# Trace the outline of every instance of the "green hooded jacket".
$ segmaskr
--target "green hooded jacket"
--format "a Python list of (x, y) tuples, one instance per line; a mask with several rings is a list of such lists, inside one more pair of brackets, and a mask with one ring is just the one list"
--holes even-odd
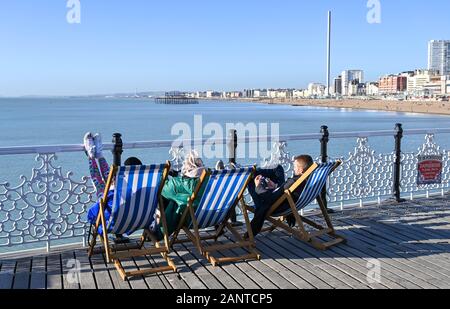
[[(170, 235), (175, 231), (179, 224), (182, 216), (187, 207), (188, 200), (192, 195), (200, 180), (199, 178), (190, 178), (181, 176), (173, 177), (169, 176), (162, 190), (162, 195), (166, 201), (165, 205), (165, 212), (168, 231), (168, 235)], [(203, 194), (207, 180), (207, 178), (200, 190), (196, 199), (193, 204), (195, 210), (197, 208)], [(160, 232), (162, 236), (164, 231), (162, 224), (160, 226)], [(191, 217), (188, 214), (188, 219)]]

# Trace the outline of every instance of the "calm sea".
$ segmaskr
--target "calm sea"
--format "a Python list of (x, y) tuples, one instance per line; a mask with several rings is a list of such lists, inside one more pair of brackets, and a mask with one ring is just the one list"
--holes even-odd
[[(202, 115), (204, 123), (214, 122), (224, 125), (228, 123), (247, 123), (251, 122), (262, 123), (280, 123), (281, 134), (319, 133), (321, 125), (328, 125), (331, 131), (339, 132), (393, 129), (396, 122), (404, 123), (405, 129), (422, 128), (450, 128), (450, 117), (442, 116), (370, 111), (359, 111), (343, 109), (268, 105), (253, 103), (214, 101), (202, 102), (198, 105), (157, 105), (152, 100), (134, 99), (70, 99), (40, 98), (38, 99), (0, 99), (0, 130), (1, 134), (0, 147), (17, 146), (68, 144), (81, 144), (83, 136), (87, 131), (100, 132), (104, 137), (105, 142), (110, 142), (112, 134), (116, 132), (122, 133), (124, 141), (138, 141), (172, 139), (171, 130), (175, 123), (184, 122), (193, 125), (195, 115)], [(7, 156), (0, 159), (0, 182), (9, 181), (15, 184), (20, 174), (27, 176), (31, 175), (31, 168), (37, 165), (33, 156)], [(76, 177), (87, 174), (86, 160), (84, 154), (60, 154), (57, 165), (63, 166), (63, 172), (74, 171)], [(147, 162), (164, 162), (168, 157), (168, 149), (128, 151), (123, 156), (137, 155)], [(330, 145), (331, 156), (347, 156), (356, 144), (355, 138), (346, 140), (331, 140)], [(310, 153), (316, 157), (319, 153), (319, 141), (290, 143), (289, 148), (292, 154)], [(376, 152), (391, 152), (393, 148), (393, 138), (371, 138), (370, 143)], [(424, 139), (423, 135), (405, 138), (404, 149), (408, 151), (417, 150)], [(449, 136), (439, 136), (437, 141), (448, 150), (450, 141)], [(262, 158), (249, 163), (259, 162)]]

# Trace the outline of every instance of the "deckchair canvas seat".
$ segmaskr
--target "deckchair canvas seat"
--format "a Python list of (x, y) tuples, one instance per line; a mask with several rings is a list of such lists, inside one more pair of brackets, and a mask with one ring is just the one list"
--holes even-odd
[[(340, 166), (342, 162), (338, 162), (318, 164), (313, 164), (284, 194), (272, 207), (268, 213), (267, 220), (273, 224), (271, 231), (278, 227), (286, 231), (296, 237), (311, 244), (316, 248), (321, 250), (325, 250), (335, 245), (346, 242), (346, 239), (336, 233), (323, 200), (321, 194), (326, 185), (328, 178), (336, 168)], [(303, 210), (315, 200), (318, 202), (322, 214), (326, 223), (326, 227), (303, 216), (299, 213)], [(295, 218), (297, 228), (291, 228), (284, 222), (284, 218), (292, 214)], [(307, 182), (298, 200), (294, 201), (292, 194), (305, 182)], [(287, 202), (291, 208), (283, 211), (278, 211), (279, 207)], [(305, 224), (317, 231), (311, 232), (307, 231)], [(328, 237), (333, 239), (326, 242), (318, 238)]]
[[(104, 246), (104, 251), (108, 262), (113, 261), (122, 278), (124, 279), (129, 277), (171, 270), (176, 270), (175, 265), (168, 256), (169, 250), (167, 234), (164, 239), (166, 245), (162, 246), (157, 242), (154, 243), (154, 247), (150, 249), (143, 248), (147, 235), (146, 231), (150, 228), (155, 218), (155, 213), (158, 208), (160, 209), (162, 225), (166, 225), (164, 210), (161, 199), (161, 191), (167, 177), (170, 166), (170, 162), (164, 165), (130, 166), (121, 167), (113, 166), (110, 173), (105, 190), (105, 194), (100, 203), (100, 212), (94, 230), (93, 240), (90, 244), (89, 256), (93, 255), (97, 236), (100, 237)], [(121, 264), (120, 260), (139, 256), (151, 255), (160, 253), (169, 265), (140, 271), (125, 272)], [(121, 251), (111, 248), (108, 237), (108, 233), (117, 234), (126, 234), (130, 235), (140, 230), (144, 230), (138, 249), (128, 250), (125, 246), (125, 251)], [(104, 213), (105, 206), (107, 202), (107, 193), (111, 189), (113, 179), (115, 179), (114, 195), (111, 215), (108, 221), (105, 220)], [(103, 225), (107, 227), (106, 231), (102, 229)]]
[[(195, 244), (198, 249), (214, 266), (220, 263), (252, 259), (259, 259), (260, 257), (256, 251), (253, 236), (251, 232), (246, 205), (243, 202), (243, 195), (254, 173), (255, 168), (241, 168), (243, 169), (208, 172), (204, 172), (201, 177), (198, 185), (188, 202), (188, 206), (183, 215), (180, 224), (173, 237), (171, 245), (178, 242), (183, 242), (178, 239), (179, 232), (183, 229), (190, 240)], [(235, 229), (229, 221), (233, 210), (235, 209), (240, 201), (243, 208), (243, 214), (250, 237), (246, 242)], [(210, 239), (217, 240), (225, 228), (231, 231), (237, 240), (235, 244), (213, 245), (205, 245), (203, 242)], [(250, 254), (238, 257), (232, 257), (216, 258), (211, 253), (231, 248), (245, 248)], [(216, 227), (215, 236), (200, 237), (200, 231), (211, 227)], [(204, 192), (198, 205), (194, 211), (193, 203), (197, 199), (200, 189), (205, 186)], [(186, 223), (188, 215), (190, 215), (190, 219), (188, 225)]]

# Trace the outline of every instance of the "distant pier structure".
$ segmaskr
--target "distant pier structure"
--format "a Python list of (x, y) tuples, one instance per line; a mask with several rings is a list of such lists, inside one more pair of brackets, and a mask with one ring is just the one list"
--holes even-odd
[(198, 99), (190, 97), (185, 93), (181, 92), (167, 92), (166, 91), (165, 96), (155, 98), (156, 103), (159, 104), (169, 104), (180, 105), (195, 104), (199, 104), (199, 103)]

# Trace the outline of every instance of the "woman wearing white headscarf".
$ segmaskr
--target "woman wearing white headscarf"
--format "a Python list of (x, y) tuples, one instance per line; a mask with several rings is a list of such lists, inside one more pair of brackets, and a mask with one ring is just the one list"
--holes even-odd
[(197, 151), (193, 150), (188, 153), (188, 154), (184, 160), (181, 172), (182, 176), (190, 178), (199, 178), (205, 170), (205, 168), (204, 164)]
[[(202, 161), (197, 152), (194, 150), (188, 153), (183, 164), (180, 176), (173, 177), (169, 176), (165, 184), (161, 193), (163, 197), (168, 231), (168, 235), (171, 235), (176, 229), (187, 206), (187, 201), (192, 195), (199, 181), (199, 178), (206, 169)], [(163, 226), (159, 223), (159, 219), (158, 217), (156, 226), (151, 228), (153, 234), (159, 241), (163, 239)], [(193, 204), (194, 208), (198, 207), (199, 198)], [(198, 196), (201, 197), (204, 189), (202, 187)]]

